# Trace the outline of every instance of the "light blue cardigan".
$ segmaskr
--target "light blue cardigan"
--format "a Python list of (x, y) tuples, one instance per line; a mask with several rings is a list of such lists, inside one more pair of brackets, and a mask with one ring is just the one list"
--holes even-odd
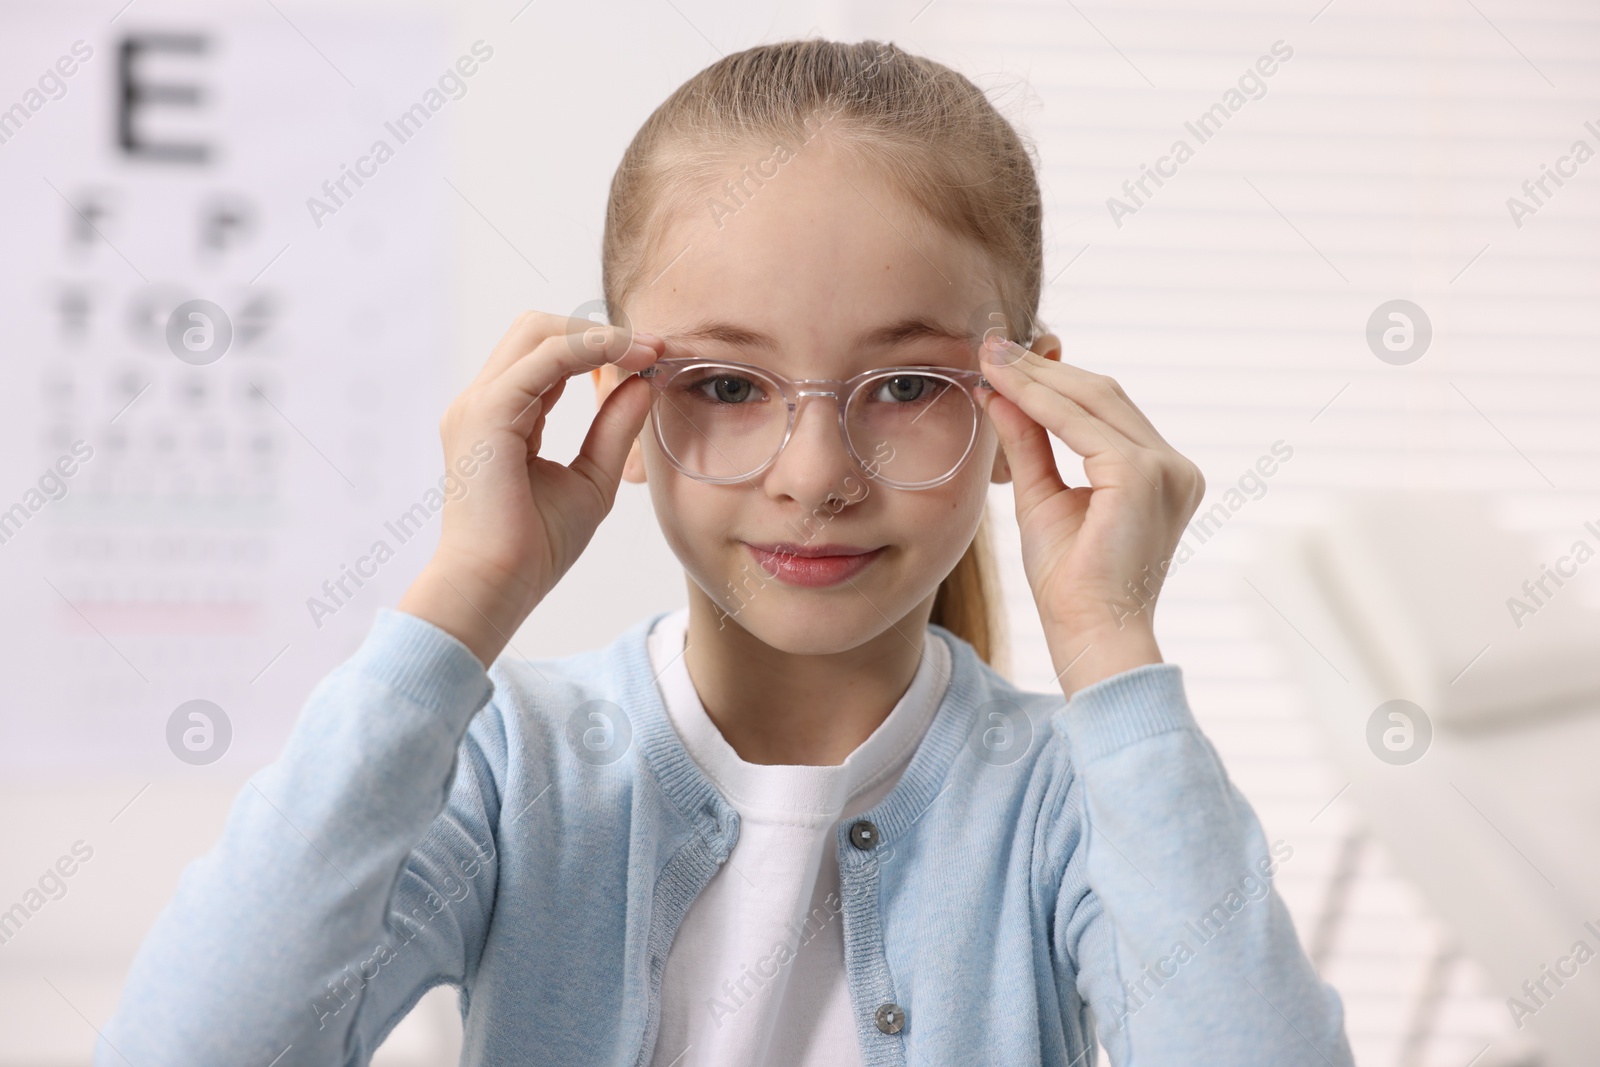
[[(383, 608), (360, 649), (313, 690), (280, 758), (246, 783), (213, 850), (190, 865), (137, 955), (117, 1010), (96, 1047), (96, 1065), (361, 1065), (428, 988), (446, 982), (462, 989), (466, 1065), (649, 1065), (658, 1028), (662, 966), (681, 918), (735, 844), (740, 819), (681, 746), (655, 688), (645, 637), (661, 612), (638, 621), (606, 648), (535, 662), (499, 658), (489, 671), (452, 635), (410, 614)], [(948, 629), (931, 627), (952, 645), (952, 680), (926, 735), (893, 791), (865, 814), (877, 835), (837, 831), (846, 968), (865, 1065), (1073, 1065), (1093, 1062), (1092, 1024), (1115, 1065), (1351, 1065), (1338, 995), (1312, 972), (1279, 896), (1264, 876), (1294, 854), (1282, 841), (1271, 846), (1190, 713), (1177, 664), (1145, 664), (1080, 690), (1072, 698), (1017, 690)], [(622, 708), (632, 732), (622, 756), (607, 764), (570, 740), (572, 712), (596, 698)], [(1006, 706), (1026, 713), (1034, 736), (1017, 757), (997, 758), (974, 741)]]

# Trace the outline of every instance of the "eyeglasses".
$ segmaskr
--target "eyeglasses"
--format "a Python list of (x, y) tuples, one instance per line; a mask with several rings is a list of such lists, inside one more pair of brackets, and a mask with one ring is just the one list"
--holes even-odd
[(976, 439), (981, 413), (971, 389), (993, 389), (980, 371), (921, 365), (874, 368), (847, 379), (791, 379), (752, 364), (666, 357), (637, 372), (656, 389), (650, 414), (660, 448), (677, 470), (699, 481), (722, 485), (747, 480), (767, 470), (791, 438), (802, 397), (832, 397), (838, 407), (840, 430), (849, 454), (868, 476), (897, 489), (926, 489), (949, 481), (967, 460)]

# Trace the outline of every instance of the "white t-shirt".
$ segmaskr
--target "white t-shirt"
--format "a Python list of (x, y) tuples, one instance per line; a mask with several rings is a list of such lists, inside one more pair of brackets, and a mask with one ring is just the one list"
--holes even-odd
[(663, 616), (649, 634), (648, 650), (667, 712), (688, 753), (740, 815), (739, 836), (729, 858), (689, 908), (669, 950), (662, 979), (661, 1021), (651, 1067), (708, 1067), (734, 1064), (797, 1067), (856, 1067), (861, 1061), (845, 971), (835, 834), (838, 823), (867, 809), (887, 794), (910, 759), (941, 702), (950, 674), (950, 651), (943, 639), (928, 639), (911, 685), (881, 725), (838, 766), (762, 765), (744, 762), (707, 717), (683, 659), (688, 608)]

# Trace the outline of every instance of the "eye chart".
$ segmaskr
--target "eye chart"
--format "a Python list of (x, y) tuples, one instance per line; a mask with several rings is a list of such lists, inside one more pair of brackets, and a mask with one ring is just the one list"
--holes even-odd
[(273, 757), (314, 684), (355, 650), (380, 606), (394, 603), (438, 541), (439, 419), (449, 395), (444, 377), (448, 280), (444, 159), (451, 110), (493, 71), (492, 47), (454, 49), (442, 11), (386, 8), (382, 19), (296, 4), (190, 6), (140, 0), (128, 6), (55, 4), (10, 10), (0, 49), (0, 315), (6, 343), (0, 399), (0, 583), (6, 670), (0, 673), (0, 771), (139, 767), (156, 773), (227, 760), (236, 774)]

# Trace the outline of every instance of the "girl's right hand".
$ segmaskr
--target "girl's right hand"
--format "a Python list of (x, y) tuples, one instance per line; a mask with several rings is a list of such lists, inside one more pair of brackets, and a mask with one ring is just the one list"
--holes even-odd
[[(613, 503), (626, 458), (649, 413), (653, 390), (630, 374), (652, 364), (662, 352), (660, 339), (622, 327), (538, 312), (525, 312), (510, 326), (472, 383), (450, 405), (439, 423), (446, 465), (466, 487), (465, 493), (444, 503), (440, 543), (432, 558), (397, 607), (433, 623), (461, 640), (487, 668), (522, 622), (576, 561)], [(539, 456), (546, 417), (572, 375), (588, 373), (606, 362), (631, 375), (605, 397), (577, 456), (568, 465)], [(461, 474), (479, 463), (471, 477)]]

